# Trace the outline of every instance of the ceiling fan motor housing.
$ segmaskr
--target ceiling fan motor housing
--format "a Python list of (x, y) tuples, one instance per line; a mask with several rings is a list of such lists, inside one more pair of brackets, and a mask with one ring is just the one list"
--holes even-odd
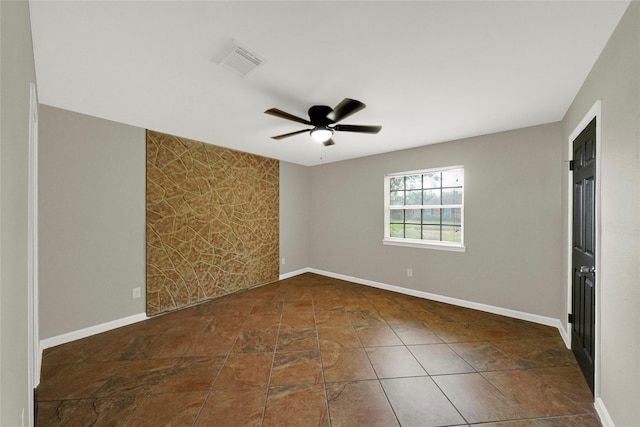
[(331, 107), (322, 105), (316, 105), (309, 108), (308, 113), (310, 118), (310, 122), (315, 126), (325, 127), (331, 124), (335, 122), (329, 118), (328, 115), (334, 111)]

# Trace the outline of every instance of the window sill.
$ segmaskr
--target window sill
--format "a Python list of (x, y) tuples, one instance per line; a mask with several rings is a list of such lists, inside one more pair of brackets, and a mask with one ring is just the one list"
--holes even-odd
[(460, 244), (434, 243), (426, 243), (422, 241), (418, 240), (400, 239), (390, 239), (386, 238), (388, 239), (383, 239), (383, 245), (399, 246), (416, 248), (425, 249), (429, 249), (449, 251), (458, 252), (466, 252), (466, 247)]

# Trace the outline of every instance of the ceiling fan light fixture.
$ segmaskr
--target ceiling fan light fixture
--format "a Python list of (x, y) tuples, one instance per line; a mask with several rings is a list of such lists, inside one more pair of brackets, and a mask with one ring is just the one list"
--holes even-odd
[(318, 127), (320, 126), (316, 127), (310, 131), (311, 137), (317, 142), (323, 143), (329, 140), (333, 135), (333, 130), (327, 127)]

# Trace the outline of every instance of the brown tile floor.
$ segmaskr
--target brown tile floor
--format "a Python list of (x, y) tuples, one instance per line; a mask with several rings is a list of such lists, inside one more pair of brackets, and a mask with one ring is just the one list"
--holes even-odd
[(93, 425), (162, 426), (450, 426), (469, 425), (523, 427), (601, 426), (592, 406), (592, 397), (572, 355), (553, 328), (399, 294), (311, 274), (306, 274), (46, 350), (44, 354), (41, 383), (38, 390), (38, 426), (86, 426)]

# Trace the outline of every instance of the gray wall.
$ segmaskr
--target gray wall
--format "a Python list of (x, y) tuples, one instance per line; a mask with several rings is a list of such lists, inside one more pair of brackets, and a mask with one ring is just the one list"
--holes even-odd
[[(600, 98), (602, 110), (600, 168), (597, 174), (601, 184), (600, 201), (601, 205), (600, 264), (597, 272), (600, 296), (601, 380), (599, 394), (616, 426), (636, 426), (640, 417), (640, 365), (638, 361), (640, 350), (640, 161), (640, 4), (633, 1), (564, 118), (564, 155), (568, 156), (568, 137), (596, 101)], [(563, 202), (563, 218), (567, 217), (568, 203), (566, 193)], [(569, 176), (565, 172), (563, 179), (565, 189)], [(564, 260), (565, 270), (569, 261), (565, 255)], [(568, 241), (566, 226), (563, 240)]]
[[(565, 311), (560, 299), (561, 275), (561, 211), (562, 129), (559, 123), (427, 146), (415, 149), (318, 166), (312, 169), (312, 206), (310, 246), (311, 266), (327, 271), (460, 299), (558, 319)], [(383, 177), (387, 173), (456, 165), (465, 165), (465, 253), (391, 246), (383, 246)], [(413, 277), (407, 277), (406, 268), (413, 268)]]
[[(312, 244), (309, 240), (310, 230), (312, 226), (311, 219), (311, 193), (309, 168), (280, 160), (280, 274), (285, 275), (309, 267), (309, 248)], [(282, 258), (286, 258), (286, 264), (282, 264)]]
[(28, 159), (30, 83), (35, 81), (35, 75), (28, 6), (26, 1), (14, 2), (0, 1), (0, 38), (1, 42), (0, 75), (1, 104), (0, 109), (0, 192), (1, 196), (0, 221), (0, 426), (20, 426), (23, 410), (28, 421), (28, 395), (33, 392), (28, 389), (27, 274)]
[[(145, 312), (145, 130), (50, 107), (40, 106), (39, 173), (39, 260), (40, 338), (44, 339)], [(132, 300), (133, 287), (141, 287), (143, 298)]]

